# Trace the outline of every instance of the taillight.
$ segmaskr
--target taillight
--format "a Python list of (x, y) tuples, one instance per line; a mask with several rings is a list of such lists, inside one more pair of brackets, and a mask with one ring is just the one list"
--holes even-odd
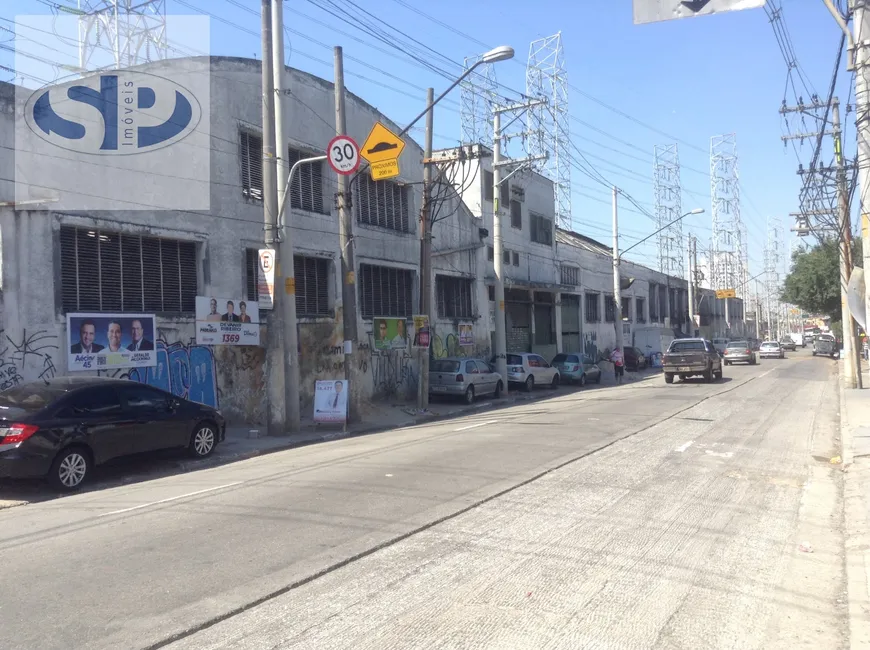
[(25, 441), (37, 432), (39, 428), (38, 426), (18, 423), (14, 423), (7, 428), (5, 436), (0, 438), (0, 444), (16, 444)]
[(510, 370), (510, 372), (517, 373), (524, 373), (524, 367), (522, 366), (513, 366)]
[(574, 371), (578, 370), (579, 366), (575, 364), (570, 366), (569, 367), (569, 371)]
[(751, 350), (747, 349), (745, 352), (747, 355), (750, 354), (751, 354)]
[(458, 374), (456, 377), (456, 382), (460, 383), (464, 381), (464, 378), (462, 374)]

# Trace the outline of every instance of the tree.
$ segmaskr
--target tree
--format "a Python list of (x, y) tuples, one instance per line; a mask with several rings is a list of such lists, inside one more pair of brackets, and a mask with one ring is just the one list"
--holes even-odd
[[(811, 313), (830, 315), (832, 322), (839, 322), (841, 318), (841, 306), (839, 256), (839, 246), (836, 240), (824, 240), (809, 250), (795, 252), (792, 259), (792, 269), (785, 279), (781, 300), (797, 306), (802, 310)], [(861, 260), (861, 239), (856, 237), (853, 241), (853, 263)]]

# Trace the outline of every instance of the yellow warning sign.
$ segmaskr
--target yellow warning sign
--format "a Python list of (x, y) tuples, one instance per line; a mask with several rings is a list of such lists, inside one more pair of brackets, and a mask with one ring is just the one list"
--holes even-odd
[(399, 165), (397, 159), (392, 159), (370, 164), (371, 175), (373, 180), (380, 180), (395, 177), (399, 175)]
[(733, 289), (725, 289), (723, 290), (716, 290), (716, 298), (719, 299), (736, 298), (736, 291)]
[(390, 160), (397, 161), (405, 146), (404, 141), (385, 126), (379, 122), (375, 124), (365, 142), (361, 151), (361, 156), (372, 165), (384, 161)]

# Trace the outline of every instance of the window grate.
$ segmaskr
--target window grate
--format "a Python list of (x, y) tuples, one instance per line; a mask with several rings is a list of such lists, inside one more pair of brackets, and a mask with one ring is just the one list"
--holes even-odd
[[(324, 209), (323, 192), (323, 167), (321, 162), (303, 164), (297, 168), (290, 191), (290, 208), (323, 214), (329, 214), (329, 211)], [(288, 152), (287, 164), (289, 169), (294, 164), (300, 160), (311, 157), (311, 154), (290, 148)]]
[(519, 201), (511, 200), (510, 203), (510, 209), (511, 227), (522, 230), (522, 205)]
[(472, 304), (472, 293), (473, 281), (470, 279), (436, 275), (436, 296), (438, 316), (444, 318), (473, 318), (474, 314)]
[(573, 285), (575, 286), (580, 284), (579, 277), (579, 268), (568, 266), (561, 266), (561, 284), (566, 285)]
[(532, 213), (530, 216), (530, 229), (531, 241), (537, 243), (552, 246), (552, 222), (545, 217)]
[(361, 264), (360, 269), (360, 291), (361, 313), (364, 318), (383, 317), (400, 317), (409, 318), (412, 314), (412, 292), (414, 277), (412, 271), (398, 268)]
[(294, 272), (296, 283), (296, 308), (298, 316), (324, 316), (329, 315), (329, 291), (328, 287), (329, 269), (329, 260), (322, 258), (299, 256), (294, 256)]
[(263, 200), (263, 161), (262, 138), (246, 131), (240, 131), (240, 150), (243, 195), (252, 199)]
[(600, 293), (587, 293), (584, 295), (585, 313), (585, 321), (588, 323), (595, 323), (600, 322)]
[(195, 243), (168, 239), (125, 234), (63, 225), (60, 231), (62, 286), (62, 307), (64, 312), (140, 312), (189, 313), (195, 311), (195, 299), (197, 292), (197, 259)]
[(482, 174), (483, 192), (483, 196), (484, 200), (491, 201), (493, 200), (494, 192), (494, 179), (492, 171), (483, 170)]
[(259, 298), (258, 287), (259, 261), (259, 249), (246, 248), (245, 269), (245, 280), (247, 300), (253, 302), (258, 302)]
[(606, 295), (605, 298), (605, 321), (610, 323), (615, 322), (615, 314), (616, 310), (615, 307), (615, 301), (613, 295)]
[(645, 317), (645, 300), (642, 298), (635, 298), (636, 320), (638, 323), (642, 323), (646, 322)]
[(632, 301), (630, 297), (626, 297), (621, 299), (621, 316), (623, 320), (628, 318), (628, 322), (632, 320), (631, 309), (631, 305)]
[(405, 187), (389, 181), (374, 181), (367, 175), (361, 173), (358, 177), (355, 202), (356, 216), (358, 222), (401, 232), (409, 232), (408, 195)]

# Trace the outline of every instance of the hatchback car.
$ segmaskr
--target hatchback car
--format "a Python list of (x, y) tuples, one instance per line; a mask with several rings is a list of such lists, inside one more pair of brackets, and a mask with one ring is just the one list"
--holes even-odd
[(155, 450), (186, 447), (194, 457), (203, 458), (210, 455), (225, 436), (225, 420), (215, 408), (184, 399), (154, 387), (126, 380), (90, 377), (79, 378), (59, 377), (51, 380), (26, 383), (0, 393), (0, 478), (47, 478), (53, 487), (65, 491), (78, 489), (88, 477), (93, 467), (114, 458)]
[(553, 358), (552, 365), (559, 371), (562, 382), (573, 383), (583, 386), (588, 382), (600, 383), (602, 374), (598, 365), (594, 362), (590, 356), (582, 353), (573, 352), (571, 353), (562, 353)]
[(762, 359), (767, 358), (774, 358), (785, 359), (785, 352), (779, 341), (766, 341), (761, 344), (759, 355)]
[(728, 343), (724, 352), (724, 361), (725, 365), (730, 365), (734, 363), (747, 363), (750, 365), (755, 365), (757, 361), (756, 355), (749, 342), (745, 341), (733, 341)]
[(504, 387), (501, 375), (483, 360), (454, 357), (431, 360), (429, 371), (429, 393), (463, 397), (467, 404), (473, 403), (477, 396), (493, 394), (498, 399)]
[(624, 355), (625, 369), (628, 371), (637, 371), (645, 369), (648, 364), (646, 357), (640, 349), (635, 347), (627, 346), (624, 349)]
[(509, 384), (521, 385), (529, 392), (533, 390), (536, 385), (548, 385), (554, 388), (560, 384), (560, 372), (541, 356), (534, 353), (508, 353), (506, 359)]
[(792, 351), (796, 351), (796, 343), (790, 338), (783, 338), (780, 343), (784, 350)]

